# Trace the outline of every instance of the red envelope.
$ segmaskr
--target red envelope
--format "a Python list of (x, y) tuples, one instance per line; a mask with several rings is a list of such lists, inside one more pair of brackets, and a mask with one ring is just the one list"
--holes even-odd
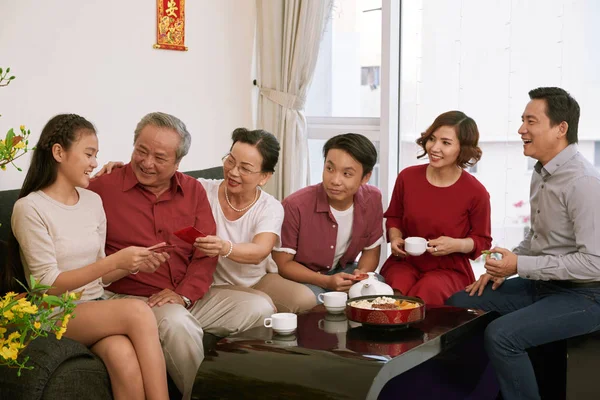
[(161, 245), (156, 245), (149, 248), (147, 249), (155, 252), (159, 253), (162, 252), (167, 252), (176, 248), (176, 245), (167, 244), (163, 244)]
[(199, 237), (203, 237), (208, 236), (191, 225), (190, 227), (185, 228), (172, 233), (176, 236), (186, 242), (190, 244), (194, 243), (196, 238)]

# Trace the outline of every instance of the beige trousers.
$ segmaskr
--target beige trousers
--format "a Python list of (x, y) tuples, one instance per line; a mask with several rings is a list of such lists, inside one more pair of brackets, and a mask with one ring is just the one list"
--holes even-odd
[(251, 287), (257, 291), (262, 292), (268, 295), (274, 304), (278, 312), (289, 312), (296, 313), (306, 311), (311, 309), (317, 305), (317, 301), (313, 292), (305, 285), (282, 277), (277, 273), (268, 273), (256, 284)]
[[(271, 316), (275, 309), (274, 305), (266, 295), (251, 289), (231, 286), (213, 286), (202, 299), (198, 300), (189, 310), (178, 304), (166, 304), (152, 309), (157, 320), (159, 335), (165, 358), (168, 373), (183, 395), (184, 400), (190, 399), (196, 374), (199, 367), (204, 358), (203, 339), (204, 331), (220, 336), (225, 336), (243, 331), (258, 326), (262, 325), (264, 318)], [(116, 294), (106, 291), (106, 298), (118, 298), (131, 297), (147, 300), (145, 297)]]

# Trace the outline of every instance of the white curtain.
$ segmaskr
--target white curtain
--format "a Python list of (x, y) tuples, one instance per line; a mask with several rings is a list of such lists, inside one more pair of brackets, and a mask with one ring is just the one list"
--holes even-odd
[(306, 96), (315, 68), (322, 35), (331, 11), (333, 0), (257, 0), (257, 47), (258, 51), (257, 64), (260, 95), (258, 101), (258, 128), (264, 129), (274, 134), (280, 142), (281, 150), (278, 166), (273, 177), (267, 185), (266, 190), (280, 200), (308, 184), (309, 172), (307, 125), (303, 112)]

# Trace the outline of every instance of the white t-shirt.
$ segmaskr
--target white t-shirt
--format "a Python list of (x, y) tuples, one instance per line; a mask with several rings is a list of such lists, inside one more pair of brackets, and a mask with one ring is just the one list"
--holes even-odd
[[(330, 206), (330, 209), (338, 225), (335, 254), (332, 266), (337, 268), (337, 264), (349, 247), (352, 237), (353, 216), (354, 206), (352, 203), (351, 207), (346, 210), (342, 211), (337, 210)], [(383, 236), (374, 243), (363, 249), (364, 250), (369, 250), (383, 243)]]
[(335, 268), (338, 262), (345, 253), (349, 246), (351, 241), (352, 228), (353, 224), (353, 216), (354, 206), (352, 203), (351, 207), (346, 210), (342, 211), (337, 210), (330, 206), (330, 209), (338, 225), (335, 254), (333, 262), (331, 265)]
[[(205, 188), (216, 224), (217, 235), (224, 240), (230, 240), (233, 244), (240, 243), (251, 243), (256, 234), (268, 232), (277, 234), (276, 246), (280, 246), (281, 227), (283, 222), (284, 214), (283, 207), (279, 201), (268, 193), (261, 191), (259, 200), (240, 218), (232, 222), (226, 218), (221, 208), (218, 197), (219, 186), (224, 180), (211, 180), (200, 178), (198, 180)], [(250, 287), (256, 284), (266, 273), (277, 272), (277, 267), (270, 255), (259, 264), (242, 264), (220, 256), (214, 276), (214, 285), (228, 284), (246, 287)]]
[[(60, 273), (83, 267), (96, 262), (105, 256), (104, 249), (106, 237), (106, 219), (101, 198), (95, 193), (85, 189), (77, 188), (79, 199), (77, 204), (69, 206), (56, 201), (41, 191), (33, 192), (15, 203), (11, 220), (12, 230), (19, 243), (21, 258), (28, 282), (30, 273), (43, 285), (52, 286)], [(104, 291), (99, 278), (73, 291), (82, 293), (81, 300), (92, 300), (101, 297)]]

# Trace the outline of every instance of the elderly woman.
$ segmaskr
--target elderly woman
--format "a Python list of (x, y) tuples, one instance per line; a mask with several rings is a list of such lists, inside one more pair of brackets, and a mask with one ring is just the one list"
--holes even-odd
[[(244, 128), (238, 128), (232, 132), (232, 145), (229, 152), (223, 158), (223, 174), (225, 179), (217, 180), (198, 178), (206, 191), (217, 227), (217, 235), (196, 238), (194, 246), (209, 256), (219, 256), (213, 286), (229, 285), (233, 288), (261, 295), (269, 300), (281, 312), (299, 312), (307, 307), (299, 303), (297, 299), (307, 297), (299, 295), (308, 290), (304, 285), (283, 278), (278, 274), (277, 266), (271, 257), (271, 252), (275, 246), (280, 246), (280, 236), (284, 213), (281, 203), (272, 196), (261, 189), (271, 177), (278, 160), (280, 147), (276, 138), (271, 134), (263, 130), (248, 130)], [(97, 174), (110, 173), (113, 167), (120, 167), (122, 163), (110, 162)]]
[(271, 177), (279, 157), (279, 143), (273, 135), (263, 130), (249, 130), (240, 127), (232, 132), (232, 145), (228, 154), (223, 157), (224, 180), (199, 179), (206, 191), (217, 227), (217, 236), (198, 237), (194, 245), (209, 256), (220, 256), (214, 278), (214, 285), (232, 285), (241, 290), (251, 291), (260, 294), (266, 293), (272, 300), (278, 311), (295, 312), (299, 310), (299, 305), (294, 302), (296, 292), (305, 290), (304, 286), (281, 277), (277, 272), (277, 266), (270, 255), (273, 247), (280, 245), (281, 227), (284, 215), (283, 207), (279, 201), (261, 189)]
[[(489, 249), (491, 243), (490, 198), (484, 186), (463, 168), (477, 164), (482, 152), (478, 146), (479, 133), (475, 121), (460, 111), (449, 111), (438, 116), (432, 124), (417, 141), (423, 151), (419, 158), (427, 156), (429, 160), (428, 164), (409, 167), (401, 171), (396, 181), (389, 209), (384, 213), (392, 254), (382, 268), (381, 273), (388, 284), (403, 295), (420, 297), (428, 304), (443, 304), (449, 296), (474, 282), (474, 275), (469, 260), (478, 258), (483, 250)], [(428, 240), (427, 252), (419, 256), (406, 255), (403, 239), (408, 237), (421, 237)]]

